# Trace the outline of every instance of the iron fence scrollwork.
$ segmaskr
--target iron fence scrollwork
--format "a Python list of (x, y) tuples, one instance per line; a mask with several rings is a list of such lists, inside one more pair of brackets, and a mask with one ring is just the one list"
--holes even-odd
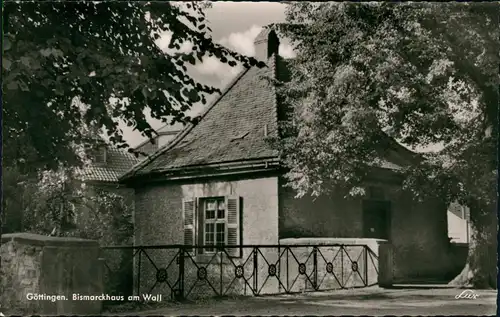
[[(365, 287), (376, 284), (378, 269), (378, 257), (367, 245), (326, 244), (324, 245), (249, 245), (233, 246), (242, 249), (240, 257), (231, 256), (228, 247), (214, 249), (214, 253), (207, 253), (213, 246), (160, 245), (154, 246), (117, 246), (101, 248), (106, 264), (105, 285), (113, 278), (113, 274), (121, 274), (129, 280), (123, 285), (133, 285), (133, 289), (107, 289), (108, 294), (118, 293), (125, 294), (151, 293), (161, 287), (159, 291), (168, 293), (172, 299), (179, 300), (188, 298), (200, 288), (204, 287), (206, 292), (201, 295), (222, 296), (235, 293), (248, 295), (285, 294), (306, 291), (319, 291), (357, 287)], [(123, 274), (115, 262), (114, 268), (106, 263), (113, 257), (108, 252), (125, 251), (132, 251), (133, 274)], [(199, 256), (195, 250), (203, 250), (203, 257)], [(195, 251), (187, 252), (194, 247)]]

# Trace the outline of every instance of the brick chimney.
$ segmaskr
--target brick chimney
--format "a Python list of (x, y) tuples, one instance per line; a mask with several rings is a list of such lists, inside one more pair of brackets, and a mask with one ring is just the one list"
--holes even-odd
[(279, 46), (280, 42), (276, 33), (272, 28), (268, 27), (264, 27), (260, 34), (256, 37), (254, 41), (255, 47), (255, 58), (260, 61), (266, 62), (274, 54), (279, 54)]

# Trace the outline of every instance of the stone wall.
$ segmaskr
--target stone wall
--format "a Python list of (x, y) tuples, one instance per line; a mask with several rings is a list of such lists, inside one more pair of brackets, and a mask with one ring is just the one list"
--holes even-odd
[(50, 237), (27, 233), (2, 234), (0, 251), (1, 259), (0, 302), (2, 306), (1, 312), (5, 314), (99, 314), (101, 310), (101, 301), (73, 301), (73, 294), (90, 295), (103, 295), (101, 263), (98, 258), (99, 254), (99, 244), (95, 241), (72, 238), (62, 238)]
[(280, 260), (279, 275), (285, 289), (291, 292), (297, 292), (314, 289), (313, 285), (316, 284), (318, 290), (328, 290), (371, 286), (376, 284), (391, 285), (392, 269), (391, 265), (387, 265), (387, 261), (379, 261), (380, 254), (387, 257), (391, 251), (385, 240), (371, 239), (325, 238), (303, 238), (295, 239), (289, 238), (280, 240), (280, 246), (288, 246)]

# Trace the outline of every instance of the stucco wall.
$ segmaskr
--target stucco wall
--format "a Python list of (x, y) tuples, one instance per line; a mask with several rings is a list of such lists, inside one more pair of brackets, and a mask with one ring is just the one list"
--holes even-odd
[(461, 243), (469, 243), (471, 236), (471, 232), (470, 225), (467, 220), (460, 217), (449, 211), (447, 212), (448, 224), (448, 235), (452, 242)]
[[(161, 245), (183, 244), (183, 229), (182, 198), (236, 195), (242, 197), (242, 244), (278, 244), (278, 182), (277, 177), (258, 178), (212, 181), (200, 183), (190, 183), (160, 184), (136, 189), (135, 214), (135, 245)], [(178, 275), (178, 266), (176, 256), (177, 250), (146, 250), (148, 255), (158, 267), (168, 267), (168, 284), (175, 285)], [(203, 281), (196, 281), (196, 264), (206, 262), (208, 259), (192, 258), (187, 257), (185, 261), (185, 289), (187, 293), (194, 283), (198, 284), (191, 293), (190, 298), (207, 294), (212, 295), (213, 291), (209, 285), (202, 286), (198, 285), (207, 283)], [(208, 277), (220, 292), (220, 273), (222, 268), (224, 279), (223, 283), (226, 287), (234, 276), (234, 267), (226, 258), (225, 265), (208, 265)], [(146, 256), (142, 256), (140, 286), (141, 292), (146, 292), (154, 284), (156, 271)], [(170, 293), (168, 285), (161, 285), (154, 289), (152, 293), (158, 292), (168, 297)], [(245, 289), (243, 281), (239, 279), (232, 287), (237, 294)], [(243, 259), (235, 259), (236, 264), (246, 260), (252, 250), (248, 248), (243, 250)], [(277, 257), (277, 250), (267, 250)], [(250, 275), (252, 271), (248, 270), (244, 276)], [(218, 261), (216, 257), (212, 263)]]
[[(448, 256), (449, 246), (447, 236), (446, 205), (439, 201), (428, 201), (424, 203), (419, 203), (413, 200), (410, 194), (401, 192), (394, 187), (379, 183), (374, 183), (384, 189), (385, 199), (391, 201), (391, 232), (394, 257), (393, 273), (396, 280), (433, 277), (439, 276), (449, 270), (450, 260)], [(363, 236), (362, 198), (344, 198), (338, 195), (331, 197), (321, 197), (314, 200), (310, 197), (294, 198), (295, 194), (291, 189), (280, 186), (280, 238), (321, 237), (350, 238), (359, 238)]]
[(319, 237), (352, 238), (358, 238), (362, 236), (362, 201), (355, 199), (343, 199), (341, 196), (312, 198), (307, 196), (300, 198), (295, 198), (295, 193), (291, 188), (281, 186), (279, 194), (280, 208), (280, 238)]
[[(326, 290), (370, 286), (379, 283), (379, 273), (393, 267), (379, 267), (379, 249), (386, 247), (386, 240), (356, 238), (288, 238), (280, 240), (280, 245), (285, 249), (280, 260), (280, 275), (284, 288), (291, 292), (298, 292), (306, 290), (312, 290), (315, 282), (318, 290)], [(299, 270), (301, 262), (306, 270), (301, 273)], [(356, 266), (353, 271), (354, 262)]]

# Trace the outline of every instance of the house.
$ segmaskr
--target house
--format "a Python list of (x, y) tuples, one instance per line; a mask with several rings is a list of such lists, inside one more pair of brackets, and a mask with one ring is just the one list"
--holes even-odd
[(469, 219), (469, 212), (468, 208), (457, 203), (452, 203), (449, 207), (447, 212), (448, 226), (448, 234), (451, 242), (456, 243), (469, 243), (471, 236), (471, 231)]
[(154, 144), (148, 139), (133, 148), (142, 155), (136, 156), (123, 149), (119, 149), (105, 142), (99, 141), (96, 147), (91, 154), (91, 163), (82, 170), (82, 180), (87, 184), (95, 187), (119, 189), (118, 192), (127, 193), (128, 197), (134, 192), (119, 184), (119, 177), (126, 173), (135, 165), (146, 158), (145, 154), (153, 154), (158, 148), (163, 146), (172, 140), (183, 128), (183, 124), (178, 123), (171, 125), (165, 125), (157, 130), (157, 134), (154, 138)]
[[(446, 205), (440, 201), (415, 202), (410, 193), (397, 191), (401, 187), (395, 169), (412, 159), (412, 153), (396, 144), (387, 150), (387, 163), (384, 168), (375, 169), (369, 188), (369, 194), (364, 198), (346, 198), (336, 195), (314, 199), (307, 197), (296, 199), (295, 192), (284, 186), (283, 171), (277, 152), (265, 139), (278, 134), (278, 121), (282, 113), (274, 88), (264, 76), (287, 76), (286, 63), (278, 54), (279, 41), (275, 31), (265, 29), (255, 40), (256, 58), (265, 61), (269, 67), (261, 68), (254, 67), (242, 71), (202, 115), (197, 125), (189, 125), (165, 146), (121, 177), (119, 182), (135, 189), (135, 245), (209, 245), (222, 244), (231, 246), (285, 244), (296, 238), (339, 238), (351, 241), (387, 240), (392, 244), (394, 252), (394, 277), (398, 280), (440, 275), (446, 270), (448, 241), (446, 223)], [(208, 263), (214, 250), (195, 248), (188, 253), (201, 263)], [(250, 251), (243, 247), (226, 249), (242, 266)], [(142, 265), (141, 278), (152, 273)], [(156, 259), (163, 264), (162, 255)]]
[(128, 171), (134, 166), (143, 160), (147, 158), (144, 154), (150, 155), (156, 151), (158, 147), (167, 144), (175, 135), (179, 133), (183, 126), (179, 123), (172, 125), (165, 125), (157, 130), (157, 134), (154, 138), (154, 144), (148, 139), (133, 148), (140, 153), (138, 157), (123, 149), (119, 149), (99, 139), (90, 154), (91, 162), (81, 170), (80, 179), (86, 186), (87, 195), (93, 195), (96, 190), (103, 190), (117, 194), (123, 197), (127, 205), (133, 208), (134, 203), (134, 191), (119, 183), (119, 177)]

